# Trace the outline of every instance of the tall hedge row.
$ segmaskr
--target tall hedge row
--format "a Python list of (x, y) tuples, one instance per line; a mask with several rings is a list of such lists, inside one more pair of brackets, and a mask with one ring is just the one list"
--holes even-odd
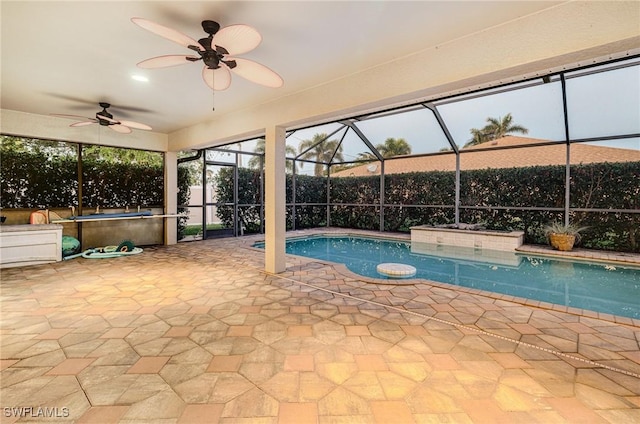
[[(0, 193), (3, 208), (60, 208), (78, 205), (79, 180), (78, 175), (78, 163), (75, 157), (50, 155), (45, 151), (24, 151), (8, 149), (2, 149), (0, 160)], [(82, 203), (85, 208), (121, 208), (126, 206), (159, 207), (164, 206), (164, 175), (162, 166), (144, 165), (132, 163), (115, 163), (86, 157), (83, 161), (83, 194)], [(184, 204), (189, 197), (189, 168), (178, 167), (179, 204)], [(179, 219), (179, 233), (184, 229), (186, 219)]]
[[(526, 243), (546, 244), (543, 227), (552, 221), (564, 219), (565, 184), (565, 166), (537, 166), (524, 168), (471, 170), (461, 172), (460, 207), (460, 222), (483, 223), (490, 229), (501, 230), (524, 230)], [(408, 231), (413, 225), (453, 223), (455, 216), (455, 172), (431, 172), (385, 175), (384, 231)], [(640, 162), (578, 165), (571, 167), (570, 192), (571, 208), (625, 209), (637, 211), (640, 207)], [(380, 181), (379, 176), (330, 178), (330, 222), (332, 226), (378, 230), (380, 223)], [(571, 217), (572, 221), (588, 227), (583, 236), (582, 246), (589, 248), (640, 252), (640, 214), (617, 212), (589, 212), (573, 211)], [(296, 176), (296, 203), (326, 203), (326, 177)], [(295, 206), (295, 229), (326, 225), (326, 206)], [(252, 179), (250, 192), (256, 190), (255, 179), (260, 177), (256, 171), (246, 170), (240, 173), (239, 187), (242, 194), (246, 178)], [(292, 203), (292, 177), (287, 175), (287, 202)], [(287, 207), (287, 227), (293, 228), (293, 205)], [(252, 217), (259, 222), (259, 210)], [(538, 210), (534, 208), (552, 208), (557, 210)]]
[[(238, 216), (244, 233), (258, 233), (261, 228), (261, 199), (260, 195), (261, 185), (261, 173), (257, 170), (246, 168), (238, 168)], [(325, 178), (302, 175), (294, 176), (290, 174), (286, 176), (286, 196), (288, 203), (292, 203), (293, 193), (293, 178), (296, 178), (296, 203), (326, 203), (326, 190), (327, 182)], [(286, 209), (288, 230), (294, 228), (294, 215), (295, 217), (295, 228), (311, 228), (326, 225), (326, 208), (322, 206), (297, 206), (295, 213), (292, 206)], [(218, 201), (222, 203), (233, 203), (233, 168), (229, 167), (220, 170), (214, 178), (214, 183)], [(233, 227), (233, 207), (217, 206), (217, 215), (225, 227)]]
[(60, 156), (47, 157), (43, 152), (20, 152), (3, 149), (0, 158), (0, 168), (1, 172), (0, 185), (0, 193), (3, 208), (27, 208), (66, 207), (78, 205), (78, 167), (75, 158)]
[(90, 208), (94, 208), (98, 206), (102, 208), (122, 208), (126, 206), (156, 207), (164, 205), (164, 174), (162, 166), (149, 166), (126, 163), (109, 163), (97, 160), (83, 160), (83, 206)]
[[(239, 184), (238, 187), (238, 197), (237, 201), (238, 205), (246, 205), (238, 207), (238, 216), (244, 233), (255, 233), (260, 232), (261, 226), (261, 194), (261, 187), (262, 181), (260, 172), (246, 168), (237, 168)], [(222, 167), (214, 177), (213, 181), (218, 202), (223, 203), (233, 203), (234, 195), (234, 168), (230, 167)], [(225, 206), (221, 205), (217, 207), (217, 214), (223, 224), (227, 228), (233, 228), (234, 216), (234, 210), (232, 206)]]
[[(25, 152), (3, 151), (0, 161), (2, 172), (1, 185), (2, 206), (8, 208), (36, 208), (45, 207), (52, 208), (78, 206), (78, 164), (75, 158), (63, 157), (51, 157), (39, 152)], [(162, 166), (157, 167), (133, 164), (120, 164), (88, 159), (83, 161), (83, 178), (82, 203), (85, 208), (121, 208), (127, 206), (155, 207), (164, 205), (164, 179)]]

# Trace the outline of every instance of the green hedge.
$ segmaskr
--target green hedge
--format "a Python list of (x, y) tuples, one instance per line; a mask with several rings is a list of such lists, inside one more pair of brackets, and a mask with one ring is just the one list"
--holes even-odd
[[(523, 168), (470, 170), (461, 172), (461, 198), (460, 221), (468, 223), (484, 223), (490, 230), (524, 230), (526, 243), (546, 244), (542, 228), (553, 220), (564, 220), (565, 166), (539, 166)], [(411, 226), (423, 224), (437, 225), (455, 222), (455, 172), (435, 172), (395, 174), (385, 176), (384, 231), (408, 232)], [(605, 163), (571, 166), (571, 208), (605, 208), (638, 210), (640, 206), (640, 162), (624, 163)], [(330, 225), (339, 227), (378, 230), (380, 225), (379, 206), (380, 181), (378, 176), (333, 178), (329, 182), (331, 199)], [(635, 213), (572, 212), (571, 221), (590, 227), (584, 232), (582, 245), (587, 248), (640, 252), (640, 214)], [(296, 203), (319, 203), (323, 206), (306, 206), (296, 205), (295, 228), (300, 229), (326, 225), (326, 177), (300, 176), (296, 177)], [(247, 195), (253, 200), (257, 199), (260, 174), (252, 170), (242, 170), (239, 183), (241, 200)], [(228, 196), (233, 195), (227, 188), (232, 186), (228, 177), (219, 181), (218, 190)], [(287, 208), (287, 228), (293, 228), (293, 208), (290, 204)], [(287, 175), (287, 197), (289, 204), (293, 196), (291, 175)], [(558, 211), (519, 210), (520, 207), (558, 208)], [(259, 223), (259, 208), (252, 212), (252, 219)]]
[[(244, 228), (244, 234), (255, 233), (259, 233), (261, 229), (261, 221), (260, 217), (261, 207), (261, 172), (252, 169), (244, 168), (237, 168), (239, 184), (238, 187), (238, 204), (247, 206), (239, 206), (238, 211), (238, 216)], [(234, 196), (233, 167), (222, 167), (215, 176), (213, 183), (215, 187), (217, 198), (220, 203), (233, 203)], [(217, 206), (217, 214), (225, 228), (233, 228), (234, 216), (234, 211), (233, 207), (227, 206)]]
[[(0, 160), (2, 174), (0, 188), (3, 208), (36, 208), (43, 207), (54, 208), (78, 206), (78, 167), (77, 160), (67, 157), (50, 157), (41, 152), (3, 151)], [(157, 207), (164, 205), (164, 179), (162, 166), (149, 166), (133, 164), (120, 164), (88, 159), (83, 161), (83, 190), (82, 203), (85, 208), (121, 208), (127, 206)]]
[(3, 208), (45, 208), (78, 206), (78, 167), (75, 158), (57, 156), (49, 157), (44, 152), (20, 152), (6, 149), (2, 149), (0, 157), (0, 193)]
[(102, 208), (121, 208), (127, 206), (154, 207), (161, 207), (164, 203), (164, 171), (162, 166), (149, 166), (126, 163), (112, 163), (95, 160), (83, 160), (83, 207), (94, 208), (98, 205)]
[[(177, 205), (187, 205), (190, 198), (191, 169), (186, 166), (178, 166), (177, 170), (178, 182), (178, 194)], [(184, 238), (186, 234), (187, 223), (188, 219), (188, 208), (182, 207), (178, 207), (177, 212), (180, 216), (177, 220), (177, 225), (178, 241)]]

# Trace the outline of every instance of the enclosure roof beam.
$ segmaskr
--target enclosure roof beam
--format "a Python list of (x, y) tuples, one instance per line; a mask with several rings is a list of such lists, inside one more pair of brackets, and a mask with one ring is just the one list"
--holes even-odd
[(433, 103), (423, 103), (423, 106), (431, 111), (433, 114), (445, 135), (452, 149), (458, 156), (460, 153), (459, 149), (454, 140), (437, 108)]
[(346, 136), (348, 129), (348, 127), (344, 126), (341, 128), (346, 128), (346, 129), (342, 135), (339, 142), (330, 159), (328, 164), (330, 165), (333, 161), (343, 142)]
[(355, 124), (353, 121), (339, 121), (344, 125), (350, 127), (366, 145), (376, 157), (380, 161), (384, 161), (384, 158), (357, 126)]

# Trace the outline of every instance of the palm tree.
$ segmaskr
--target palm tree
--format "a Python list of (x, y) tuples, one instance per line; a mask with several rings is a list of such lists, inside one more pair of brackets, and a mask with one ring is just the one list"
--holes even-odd
[[(265, 140), (260, 138), (257, 142), (253, 152), (264, 156), (265, 152)], [(256, 169), (260, 167), (260, 156), (252, 156), (248, 163), (249, 168), (252, 168)], [(285, 149), (285, 153), (287, 157), (295, 156), (296, 152), (294, 148), (290, 145), (286, 145)], [(294, 161), (290, 160), (286, 160), (286, 170), (293, 173)]]
[[(336, 140), (326, 140), (328, 134), (322, 133), (320, 134), (315, 134), (311, 140), (303, 140), (299, 146), (300, 159), (312, 161), (315, 161), (314, 175), (320, 176), (325, 174), (324, 165), (328, 163), (333, 159), (339, 162), (344, 160), (342, 153), (342, 145)], [(301, 169), (303, 165), (301, 162)]]
[(357, 155), (356, 159), (360, 161), (373, 161), (377, 160), (377, 158), (373, 153), (369, 152), (361, 152)]
[(512, 123), (513, 119), (512, 115), (509, 113), (503, 117), (495, 118), (487, 117), (487, 125), (481, 129), (471, 129), (472, 138), (464, 147), (472, 146), (503, 137), (508, 134), (515, 133), (528, 134), (528, 129), (520, 125)]
[(375, 146), (379, 153), (385, 158), (406, 155), (410, 155), (412, 150), (410, 145), (402, 138), (387, 138), (383, 144), (379, 144)]
[(490, 136), (487, 132), (486, 134), (484, 129), (480, 129), (472, 128), (470, 131), (472, 135), (472, 139), (467, 143), (466, 143), (464, 147), (481, 144), (483, 143), (491, 140)]

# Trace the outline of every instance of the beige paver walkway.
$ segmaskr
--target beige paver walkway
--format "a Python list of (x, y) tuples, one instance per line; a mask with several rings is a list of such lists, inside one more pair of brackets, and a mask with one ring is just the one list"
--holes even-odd
[(326, 264), (290, 256), (287, 272), (277, 276), (262, 273), (264, 253), (249, 247), (252, 238), (213, 240), (147, 248), (141, 255), (102, 260), (76, 259), (50, 265), (8, 269), (1, 271), (1, 390), (2, 422), (157, 423), (640, 423), (640, 328), (636, 321), (608, 319), (514, 302), (418, 281), (408, 285), (374, 285)]

